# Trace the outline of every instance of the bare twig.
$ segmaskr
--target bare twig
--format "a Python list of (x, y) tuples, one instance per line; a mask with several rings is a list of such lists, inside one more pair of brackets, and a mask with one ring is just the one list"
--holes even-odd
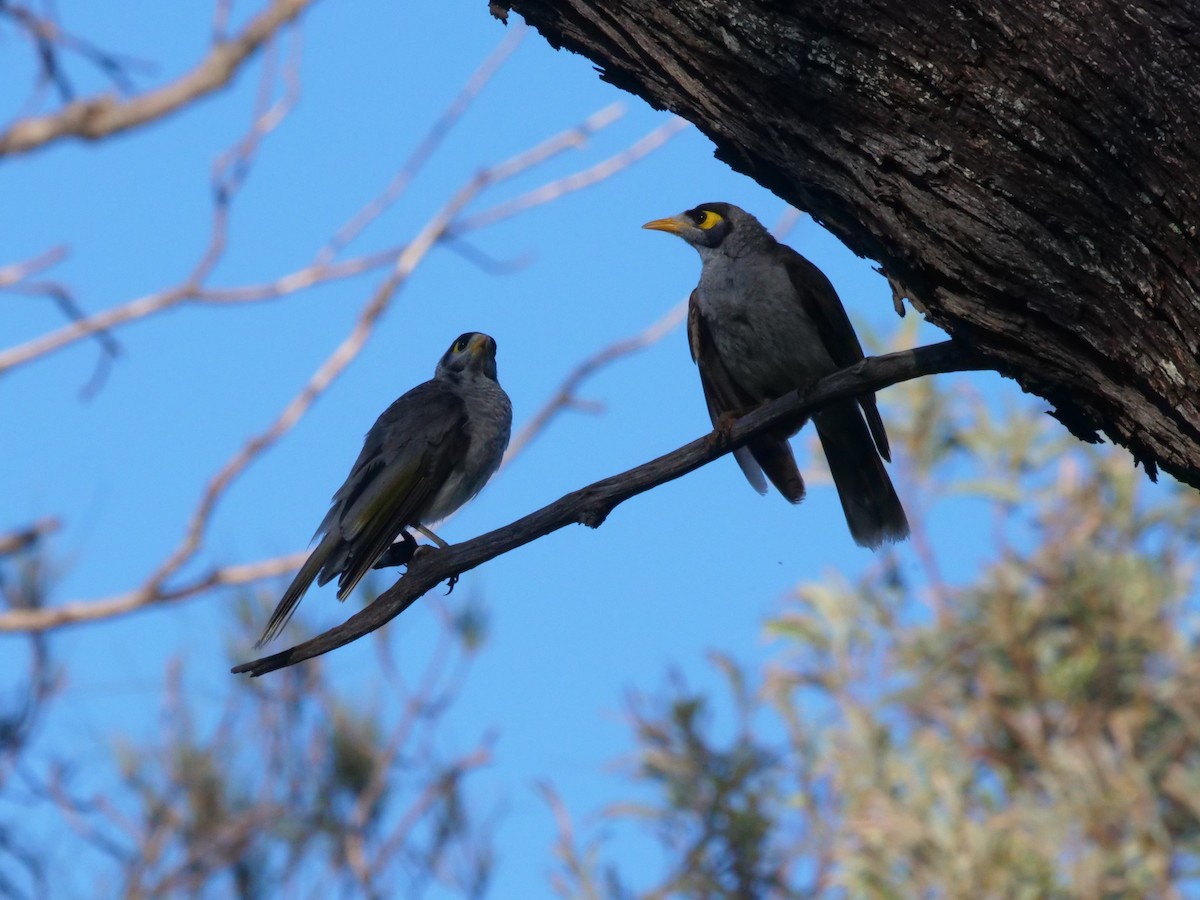
[(652, 346), (677, 327), (686, 316), (687, 304), (686, 299), (676, 305), (658, 320), (637, 334), (606, 346), (582, 362), (568, 374), (552, 396), (517, 433), (510, 442), (501, 466), (506, 466), (527, 448), (529, 444), (563, 410), (580, 406), (581, 402), (577, 395), (578, 387), (598, 371), (622, 358)]
[(463, 117), (469, 107), (507, 59), (513, 54), (525, 36), (527, 28), (523, 26), (512, 30), (475, 71), (452, 101), (443, 111), (400, 169), (385, 188), (336, 233), (316, 255), (313, 265), (319, 267), (328, 264), (373, 221), (398, 200), (454, 127)]
[(318, 656), (361, 637), (385, 624), (442, 581), (575, 522), (598, 528), (614, 507), (627, 499), (682, 476), (739, 447), (759, 432), (810, 413), (829, 403), (925, 375), (988, 368), (988, 364), (959, 343), (949, 342), (873, 357), (822, 379), (806, 391), (794, 391), (744, 416), (726, 429), (718, 429), (664, 456), (623, 473), (578, 489), (545, 507), (495, 531), (439, 551), (422, 550), (412, 561), (403, 579), (344, 623), (288, 650), (234, 667), (233, 672), (257, 676)]
[(479, 229), (534, 207), (542, 205), (564, 194), (576, 191), (606, 179), (619, 172), (658, 149), (675, 136), (688, 127), (690, 123), (677, 117), (673, 117), (664, 124), (657, 127), (623, 151), (583, 171), (542, 186), (496, 206), (466, 218), (456, 224), (455, 233)]
[[(86, 318), (68, 287), (56, 281), (32, 280), (34, 276), (50, 268), (67, 257), (69, 253), (67, 246), (58, 245), (24, 262), (11, 264), (0, 268), (0, 289), (28, 296), (47, 296), (52, 298), (68, 319), (79, 323)], [(108, 355), (115, 356), (120, 348), (104, 328), (93, 332)]]
[(0, 135), (0, 156), (25, 153), (66, 137), (98, 140), (160, 119), (225, 86), (249, 59), (284, 27), (301, 15), (314, 0), (272, 0), (271, 4), (231, 40), (215, 44), (205, 58), (192, 70), (174, 82), (126, 101), (105, 95), (72, 102), (56, 113), (17, 121)]
[[(259, 302), (277, 299), (317, 285), (354, 277), (395, 263), (408, 248), (403, 246), (335, 263), (314, 262), (271, 282), (227, 288), (207, 288), (202, 283), (212, 265), (207, 262), (197, 267), (186, 281), (172, 288), (154, 293), (100, 312), (58, 330), (0, 352), (0, 373), (30, 363), (99, 331), (107, 330), (166, 311), (186, 301), (220, 304)], [(469, 219), (458, 219), (443, 231), (438, 240), (458, 241), (466, 232), (497, 222), (591, 185), (620, 171), (658, 147), (677, 130), (668, 126), (659, 127), (637, 142), (638, 153), (623, 151), (587, 169), (549, 182), (512, 203), (504, 203)], [(550, 155), (581, 144), (593, 131), (607, 124), (620, 113), (621, 107), (614, 105), (597, 114), (584, 134), (577, 129), (562, 133), (569, 139), (550, 148)], [(220, 234), (215, 232), (209, 247), (215, 246)], [(512, 176), (504, 175), (489, 182), (493, 184)], [(211, 248), (204, 258), (211, 259)]]
[(30, 259), (0, 267), (0, 289), (8, 289), (49, 268), (66, 258), (69, 252), (67, 246), (57, 245)]
[(58, 606), (33, 609), (13, 609), (0, 614), (0, 632), (41, 632), (68, 625), (104, 620), (133, 612), (151, 605), (183, 600), (219, 587), (240, 586), (291, 573), (299, 567), (307, 556), (306, 551), (247, 564), (224, 566), (186, 583), (168, 588), (145, 585), (125, 593), (95, 600), (79, 601)]
[(10, 555), (20, 551), (32, 545), (46, 536), (60, 529), (61, 523), (59, 519), (52, 517), (44, 517), (21, 529), (5, 533), (0, 533), (0, 556)]

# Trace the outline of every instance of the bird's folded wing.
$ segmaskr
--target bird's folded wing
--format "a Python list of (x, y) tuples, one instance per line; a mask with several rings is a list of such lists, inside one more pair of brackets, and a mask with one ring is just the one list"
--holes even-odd
[[(695, 290), (689, 299), (688, 318), (688, 339), (692, 357), (697, 365), (710, 418), (714, 425), (723, 413), (743, 410), (754, 405), (754, 401), (734, 380), (723, 363), (712, 339), (698, 303)], [(760, 493), (766, 493), (766, 481), (760, 467), (747, 447), (740, 447), (733, 454), (748, 481)]]
[(384, 412), (370, 434), (351, 477), (339, 492), (340, 512), (337, 525), (350, 550), (339, 580), (338, 599), (347, 596), (404, 527), (418, 523), (422, 512), (453, 471), (463, 463), (469, 441), (464, 405), (458, 395), (436, 382), (426, 382), (406, 394)]
[[(781, 244), (779, 248), (796, 295), (808, 316), (814, 323), (825, 347), (839, 369), (851, 366), (865, 358), (863, 350), (845, 309), (828, 278), (813, 264), (791, 248)], [(883, 458), (890, 461), (890, 451), (886, 433), (872, 392), (857, 397), (873, 439)]]

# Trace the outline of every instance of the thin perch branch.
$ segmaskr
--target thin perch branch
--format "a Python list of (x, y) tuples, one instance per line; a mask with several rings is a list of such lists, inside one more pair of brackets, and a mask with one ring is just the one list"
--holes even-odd
[(419, 552), (399, 582), (346, 622), (288, 650), (234, 667), (231, 671), (258, 676), (327, 653), (381, 627), (442, 581), (576, 522), (597, 528), (615, 507), (627, 499), (682, 476), (739, 447), (756, 434), (837, 401), (925, 375), (990, 368), (988, 363), (959, 342), (947, 342), (870, 358), (824, 378), (807, 390), (792, 392), (744, 416), (727, 429), (720, 428), (668, 454), (623, 473), (586, 486), (506, 526), (444, 550)]

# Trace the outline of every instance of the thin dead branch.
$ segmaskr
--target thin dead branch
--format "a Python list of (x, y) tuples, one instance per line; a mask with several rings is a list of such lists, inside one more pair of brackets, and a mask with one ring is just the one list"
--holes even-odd
[(610, 344), (583, 361), (570, 372), (551, 397), (517, 433), (510, 442), (501, 467), (505, 467), (525, 450), (535, 437), (542, 432), (559, 413), (569, 408), (579, 408), (583, 402), (578, 395), (579, 387), (600, 370), (625, 357), (654, 345), (677, 327), (686, 317), (688, 303), (684, 300), (677, 304), (658, 320), (637, 334)]
[(61, 521), (53, 517), (44, 517), (23, 528), (5, 533), (0, 533), (0, 557), (16, 553), (31, 546), (50, 534), (61, 528)]
[(42, 632), (63, 626), (104, 620), (134, 612), (148, 606), (184, 600), (220, 587), (243, 586), (294, 572), (308, 555), (306, 551), (245, 564), (219, 567), (196, 579), (168, 588), (145, 585), (128, 592), (94, 600), (78, 601), (57, 606), (24, 609), (11, 609), (0, 615), (0, 632)]
[(328, 264), (372, 222), (397, 201), (458, 123), (484, 88), (491, 82), (500, 68), (518, 48), (527, 33), (527, 28), (522, 26), (510, 32), (472, 74), (459, 92), (434, 123), (387, 186), (336, 233), (316, 255), (312, 265), (318, 268)]
[[(226, 288), (207, 288), (202, 282), (211, 269), (212, 250), (224, 236), (215, 226), (203, 263), (181, 284), (105, 310), (58, 330), (0, 352), (0, 373), (37, 360), (91, 335), (167, 311), (187, 301), (216, 304), (252, 303), (274, 300), (322, 284), (353, 278), (397, 263), (408, 245), (337, 262), (319, 262), (337, 240), (335, 236), (308, 265), (270, 282)], [(467, 232), (490, 225), (590, 186), (622, 171), (658, 148), (680, 130), (670, 122), (653, 130), (627, 149), (581, 171), (551, 181), (511, 202), (506, 202), (474, 216), (455, 220), (439, 235), (439, 240), (459, 242)], [(563, 134), (572, 136), (564, 143), (549, 148), (551, 155), (581, 144), (592, 133), (620, 114), (621, 106), (614, 105), (597, 114), (582, 136), (576, 128)], [(480, 189), (513, 176), (496, 173)]]
[(0, 267), (0, 289), (8, 289), (53, 266), (65, 259), (70, 251), (63, 245), (57, 245), (30, 259)]
[(224, 87), (256, 52), (307, 9), (314, 0), (274, 0), (265, 10), (251, 20), (241, 32), (232, 39), (214, 44), (207, 55), (196, 67), (172, 83), (124, 101), (108, 94), (71, 102), (57, 113), (18, 120), (0, 135), (0, 156), (26, 153), (67, 137), (72, 137), (95, 141), (159, 120)]

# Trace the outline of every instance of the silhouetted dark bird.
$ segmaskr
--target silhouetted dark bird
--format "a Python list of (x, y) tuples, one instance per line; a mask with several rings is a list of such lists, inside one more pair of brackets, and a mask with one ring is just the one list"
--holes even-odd
[[(642, 227), (676, 234), (699, 251), (703, 271), (689, 302), (688, 337), (713, 423), (724, 413), (742, 413), (864, 359), (861, 346), (834, 288), (821, 271), (793, 249), (777, 241), (754, 216), (729, 203), (706, 203), (673, 217), (655, 220)], [(813, 419), (854, 541), (869, 548), (908, 537), (910, 526), (880, 457), (890, 460), (890, 450), (873, 392), (826, 406)], [(760, 435), (734, 453), (749, 482), (761, 493), (766, 492), (765, 474), (785, 498), (798, 504), (806, 490), (787, 439), (805, 423), (803, 418), (785, 428)]]

